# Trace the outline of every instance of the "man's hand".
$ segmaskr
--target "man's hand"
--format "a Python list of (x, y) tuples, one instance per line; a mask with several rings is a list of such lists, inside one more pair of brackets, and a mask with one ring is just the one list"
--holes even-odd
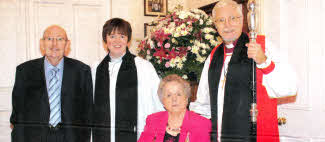
[(10, 123), (10, 128), (13, 129), (14, 127), (14, 125)]
[(261, 45), (255, 42), (249, 42), (251, 43), (247, 43), (246, 45), (248, 48), (247, 52), (248, 58), (252, 58), (257, 64), (261, 64), (265, 62), (267, 58), (265, 55), (265, 54), (262, 49)]

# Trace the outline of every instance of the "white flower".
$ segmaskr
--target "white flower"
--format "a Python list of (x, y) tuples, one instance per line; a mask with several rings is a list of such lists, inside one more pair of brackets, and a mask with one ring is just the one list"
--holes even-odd
[(201, 44), (199, 40), (195, 40), (194, 43), (194, 45), (199, 46), (201, 45), (199, 44)]
[(147, 55), (146, 58), (148, 60), (152, 59), (153, 58), (149, 55)]
[(216, 30), (213, 28), (209, 28), (210, 30), (210, 32), (215, 33), (216, 33)]
[(210, 33), (211, 32), (211, 28), (207, 27), (202, 30), (204, 33)]
[(191, 17), (195, 17), (195, 14), (190, 12), (187, 14)]
[(176, 32), (181, 32), (182, 30), (182, 28), (181, 27), (177, 27), (176, 30)]
[(171, 33), (171, 32), (169, 28), (164, 28), (164, 32), (168, 34)]
[(215, 45), (215, 43), (216, 41), (212, 39), (210, 39), (210, 41), (211, 45)]
[(208, 25), (212, 25), (213, 23), (214, 22), (210, 19), (209, 18), (206, 24)]
[(169, 25), (169, 27), (175, 27), (175, 22), (171, 22)]
[(207, 48), (207, 45), (203, 43), (202, 44), (201, 42), (200, 47), (204, 49)]
[(193, 12), (197, 14), (201, 13), (200, 12), (199, 9), (192, 9)]
[(215, 33), (216, 32), (215, 29), (208, 27), (204, 28), (202, 31), (205, 33), (209, 33), (211, 32)]
[(182, 69), (183, 68), (183, 64), (182, 63), (178, 63), (177, 66), (178, 69)]
[(215, 40), (211, 39), (210, 42), (213, 46), (217, 46), (219, 43)]
[(179, 37), (180, 35), (177, 31), (175, 34), (174, 32), (174, 37)]
[(181, 63), (182, 61), (182, 59), (178, 56), (174, 59), (176, 63)]
[(179, 11), (179, 18), (181, 19), (185, 19), (189, 16), (188, 15), (185, 11), (181, 11), (180, 13)]
[(201, 18), (199, 21), (200, 23), (198, 24), (203, 25), (203, 20)]
[(175, 31), (175, 27), (171, 27), (173, 28), (169, 28), (170, 32), (170, 33), (174, 33)]
[(207, 15), (205, 12), (199, 9), (193, 9), (192, 11), (197, 14), (203, 15)]
[(199, 55), (198, 54), (196, 60), (200, 62), (201, 63), (203, 63), (205, 61), (205, 57), (202, 57)]
[(205, 33), (209, 33), (209, 29), (208, 28), (204, 28), (202, 31)]
[(203, 50), (201, 51), (204, 56), (206, 54), (206, 50)]
[(187, 75), (183, 75), (182, 78), (186, 80), (187, 79), (188, 79)]
[(172, 38), (172, 43), (175, 43), (176, 41), (176, 39), (174, 38)]
[(184, 62), (187, 60), (185, 55), (184, 57), (183, 55), (182, 60)]
[(181, 35), (184, 36), (185, 36), (189, 33), (185, 30), (183, 30), (182, 32), (181, 30)]
[(156, 62), (159, 64), (161, 64), (161, 61), (159, 60)]
[(184, 29), (186, 26), (184, 23), (180, 25), (180, 28)]
[(213, 37), (211, 34), (206, 34), (205, 37), (205, 39), (209, 40), (214, 38)]
[(176, 65), (176, 64), (174, 59), (171, 59), (169, 63), (170, 63), (170, 67), (175, 67)]
[(200, 19), (200, 15), (196, 15), (194, 16), (196, 19)]
[(197, 54), (199, 50), (199, 47), (195, 45), (194, 45), (191, 50), (192, 53)]
[(202, 63), (203, 62), (205, 61), (207, 57), (203, 57), (202, 59), (203, 59)]

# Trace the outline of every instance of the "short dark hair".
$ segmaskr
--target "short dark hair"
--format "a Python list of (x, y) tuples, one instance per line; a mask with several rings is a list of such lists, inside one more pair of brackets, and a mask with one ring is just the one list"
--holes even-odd
[(111, 34), (112, 32), (117, 31), (124, 35), (126, 35), (128, 38), (128, 43), (131, 40), (132, 30), (130, 23), (120, 18), (113, 18), (105, 22), (104, 27), (103, 25), (102, 37), (105, 43), (107, 43), (106, 38), (106, 36)]

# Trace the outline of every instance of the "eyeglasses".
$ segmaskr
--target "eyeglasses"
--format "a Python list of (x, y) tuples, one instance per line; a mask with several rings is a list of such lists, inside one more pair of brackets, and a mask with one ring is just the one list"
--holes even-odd
[(232, 25), (236, 25), (239, 24), (242, 17), (243, 16), (229, 16), (227, 20), (225, 17), (217, 18), (215, 21), (215, 23), (220, 25), (221, 24), (226, 24), (226, 20), (227, 21)]
[(62, 37), (46, 37), (42, 39), (48, 42), (53, 42), (55, 40), (58, 42), (62, 42), (66, 41), (66, 39)]

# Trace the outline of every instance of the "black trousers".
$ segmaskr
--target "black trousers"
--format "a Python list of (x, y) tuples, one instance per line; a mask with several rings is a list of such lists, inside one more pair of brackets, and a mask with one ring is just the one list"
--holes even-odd
[(55, 127), (49, 127), (48, 130), (46, 140), (46, 142), (64, 142), (64, 129), (63, 131), (62, 126), (63, 125), (59, 124)]

